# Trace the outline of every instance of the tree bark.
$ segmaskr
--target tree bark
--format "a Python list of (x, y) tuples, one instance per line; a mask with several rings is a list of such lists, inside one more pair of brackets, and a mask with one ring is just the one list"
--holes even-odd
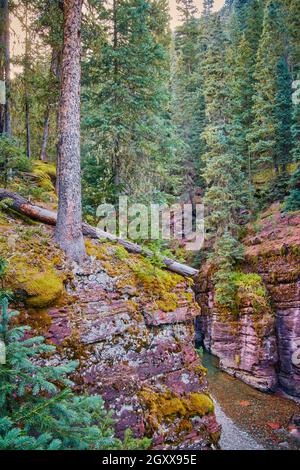
[[(48, 210), (32, 204), (22, 196), (0, 187), (0, 200), (6, 199), (10, 199), (11, 203), (10, 207), (17, 212), (33, 219), (49, 225), (55, 225), (57, 221), (57, 216), (56, 212)], [(153, 257), (153, 252), (135, 243), (122, 239), (102, 230), (84, 223), (83, 222), (82, 227), (83, 234), (94, 239), (106, 239), (110, 241), (116, 242), (124, 247), (128, 252), (142, 255), (146, 257)], [(163, 257), (161, 260), (164, 265), (165, 269), (174, 272), (183, 276), (193, 277), (197, 275), (199, 271), (187, 265), (177, 262), (171, 258)]]
[(82, 11), (82, 0), (64, 0), (64, 41), (62, 58), (61, 81), (61, 92), (59, 110), (59, 133), (58, 156), (59, 198), (58, 213), (55, 237), (57, 243), (67, 256), (77, 262), (82, 261), (85, 255), (85, 249), (82, 231), (81, 181), (80, 158), (80, 81), (81, 69), (80, 65), (81, 45), (80, 35)]
[(27, 90), (25, 93), (25, 118), (26, 138), (26, 153), (29, 160), (31, 157), (31, 134), (30, 121), (29, 102), (29, 98)]
[[(118, 127), (119, 123), (117, 122), (116, 129), (117, 127), (115, 138), (114, 137), (113, 149), (112, 168), (114, 187), (115, 185), (116, 198), (120, 191), (121, 178), (120, 175), (120, 149), (119, 134)], [(113, 49), (115, 53), (113, 68), (114, 70), (114, 82), (115, 88), (118, 84), (119, 72), (119, 67), (117, 55), (118, 47), (118, 0), (113, 0)], [(116, 94), (115, 96), (115, 106), (117, 106)]]
[(1, 67), (1, 75), (0, 79), (5, 81), (6, 95), (6, 101), (4, 105), (1, 105), (0, 114), (0, 133), (4, 132), (9, 136), (11, 136), (11, 127), (10, 104), (10, 42), (9, 19), (9, 9), (8, 0), (0, 0), (0, 17), (1, 25), (0, 29), (1, 31), (1, 61), (0, 59)]
[(26, 141), (26, 152), (29, 159), (31, 158), (31, 138), (30, 117), (30, 113), (29, 94), (28, 90), (29, 72), (29, 62), (30, 46), (28, 34), (28, 17), (27, 4), (26, 7), (26, 17), (25, 22), (26, 22), (25, 26), (26, 30), (25, 35), (25, 51), (24, 74), (24, 80), (25, 94), (24, 98), (25, 102), (25, 119)]
[(50, 107), (48, 104), (46, 110), (44, 124), (42, 142), (41, 147), (40, 160), (46, 162), (47, 160), (47, 146), (49, 133), (50, 121)]

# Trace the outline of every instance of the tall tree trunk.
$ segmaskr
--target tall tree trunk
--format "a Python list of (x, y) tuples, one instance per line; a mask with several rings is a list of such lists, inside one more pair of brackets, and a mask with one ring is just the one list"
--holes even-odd
[(25, 92), (25, 118), (26, 138), (26, 150), (27, 156), (30, 160), (31, 156), (31, 134), (30, 121), (29, 102), (29, 97), (27, 89)]
[(27, 157), (31, 159), (31, 138), (30, 115), (29, 93), (28, 89), (29, 75), (29, 62), (30, 46), (28, 34), (28, 18), (27, 3), (26, 5), (26, 17), (25, 30), (26, 28), (25, 37), (25, 54), (24, 71), (24, 75), (25, 97), (24, 95), (25, 103), (25, 118), (26, 140), (26, 149)]
[(52, 84), (54, 75), (58, 80), (59, 72), (59, 60), (60, 52), (53, 49), (52, 53), (50, 69), (49, 78), (49, 95), (46, 108), (43, 133), (41, 148), (40, 159), (43, 161), (47, 161), (47, 147), (49, 134), (50, 120), (50, 114), (52, 103), (51, 96)]
[[(117, 197), (118, 193), (119, 195), (121, 179), (120, 172), (120, 152), (119, 154), (120, 147), (118, 126), (117, 122), (117, 128), (113, 146), (113, 155), (112, 164), (113, 180)], [(118, 0), (113, 0), (113, 48), (116, 53), (115, 55), (113, 68), (114, 68), (114, 82), (115, 88), (118, 83), (119, 71), (119, 67), (117, 55), (118, 45)], [(116, 94), (115, 96), (115, 103), (116, 101)]]
[(64, 0), (64, 42), (62, 59), (61, 82), (61, 93), (59, 109), (59, 149), (58, 153), (59, 199), (57, 222), (55, 234), (56, 242), (69, 258), (80, 263), (85, 255), (85, 249), (82, 231), (81, 181), (80, 158), (80, 81), (81, 69), (80, 65), (81, 45), (80, 30), (81, 32), (82, 0)]
[(42, 142), (41, 147), (40, 160), (46, 162), (47, 160), (47, 146), (49, 133), (50, 121), (50, 107), (48, 104), (46, 110), (44, 124)]
[(0, 64), (1, 70), (0, 75), (0, 80), (3, 80), (5, 83), (6, 95), (6, 99), (5, 104), (1, 105), (0, 114), (0, 133), (6, 132), (5, 133), (10, 136), (11, 134), (10, 100), (10, 43), (9, 20), (9, 9), (8, 0), (0, 0), (0, 14), (1, 28), (0, 26), (1, 34), (1, 57)]

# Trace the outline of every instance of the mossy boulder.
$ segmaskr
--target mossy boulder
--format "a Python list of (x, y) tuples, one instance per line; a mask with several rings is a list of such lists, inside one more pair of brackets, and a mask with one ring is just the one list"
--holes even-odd
[(153, 428), (157, 430), (161, 426), (165, 423), (171, 423), (178, 419), (182, 420), (190, 426), (191, 424), (189, 419), (196, 416), (201, 417), (214, 412), (214, 405), (212, 399), (207, 394), (203, 393), (193, 392), (183, 396), (176, 395), (174, 392), (168, 391), (161, 393), (157, 393), (152, 390), (143, 390), (140, 394), (144, 406), (148, 409), (149, 417), (149, 422)]

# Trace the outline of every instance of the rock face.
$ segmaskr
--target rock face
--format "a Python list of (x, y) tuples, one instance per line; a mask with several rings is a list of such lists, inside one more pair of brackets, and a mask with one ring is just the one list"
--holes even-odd
[(275, 318), (268, 312), (259, 316), (255, 315), (252, 305), (246, 302), (240, 306), (238, 314), (223, 311), (214, 303), (214, 289), (211, 281), (204, 282), (202, 277), (197, 286), (197, 300), (201, 306), (201, 315), (196, 318), (197, 331), (201, 332), (205, 348), (221, 359), (219, 365), (221, 369), (262, 391), (270, 391), (275, 389), (277, 382), (275, 367), (277, 360), (277, 353), (275, 331)]
[[(36, 333), (44, 335), (48, 341), (56, 344), (58, 353), (54, 360), (79, 359), (79, 368), (74, 377), (78, 391), (101, 394), (109, 407), (113, 409), (116, 420), (116, 432), (119, 437), (129, 427), (136, 437), (148, 436), (152, 438), (154, 448), (185, 449), (212, 449), (217, 447), (220, 431), (214, 413), (214, 407), (207, 388), (206, 371), (202, 366), (194, 346), (194, 320), (199, 312), (189, 280), (162, 270), (140, 257), (131, 255), (117, 245), (87, 241), (88, 261), (80, 269), (68, 265), (58, 250), (48, 243), (47, 258), (38, 259), (45, 254), (45, 243), (39, 243), (40, 235), (33, 241), (22, 237), (22, 233), (13, 249), (23, 251), (22, 272), (28, 268), (44, 271), (51, 264), (58, 277), (64, 280), (66, 291), (58, 298), (51, 297), (50, 305), (44, 305), (48, 297), (35, 290), (26, 291), (27, 284), (22, 283), (21, 321), (31, 325)], [(16, 281), (21, 260), (18, 266), (11, 263), (7, 278), (17, 290)], [(6, 237), (0, 247), (7, 254), (10, 249), (6, 242), (12, 235), (12, 230), (6, 230)], [(37, 305), (42, 297), (41, 308)]]
[(241, 268), (244, 273), (256, 273), (260, 275), (267, 289), (273, 313), (265, 312), (255, 316), (251, 306), (242, 304), (237, 315), (223, 315), (214, 304), (214, 291), (208, 270), (203, 272), (197, 286), (197, 299), (202, 308), (202, 314), (197, 320), (198, 330), (202, 334), (206, 348), (220, 358), (220, 364), (225, 370), (261, 390), (275, 389), (276, 384), (291, 395), (300, 397), (300, 215), (296, 213), (284, 216), (279, 211), (277, 205), (263, 215), (256, 230), (250, 227), (247, 236), (244, 241), (246, 256), (245, 262)]

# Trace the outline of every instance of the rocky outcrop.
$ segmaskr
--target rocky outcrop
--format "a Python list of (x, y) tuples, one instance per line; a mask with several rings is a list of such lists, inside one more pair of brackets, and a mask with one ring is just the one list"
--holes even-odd
[[(178, 275), (164, 271), (138, 255), (129, 255), (123, 248), (116, 244), (87, 241), (88, 261), (80, 268), (68, 265), (60, 252), (51, 242), (51, 228), (40, 228), (28, 238), (27, 228), (19, 228), (17, 234), (12, 226), (1, 226), (4, 236), (0, 240), (0, 254), (10, 258), (9, 271), (6, 279), (7, 287), (11, 286), (18, 295), (21, 312), (21, 321), (31, 325), (36, 333), (44, 335), (48, 341), (56, 344), (59, 353), (49, 361), (61, 362), (66, 359), (78, 359), (80, 364), (74, 378), (78, 391), (101, 394), (114, 413), (117, 435), (121, 436), (127, 428), (131, 429), (136, 437), (148, 436), (152, 438), (154, 448), (185, 449), (212, 449), (218, 446), (220, 429), (214, 416), (214, 407), (207, 388), (206, 373), (194, 348), (194, 319), (199, 313), (199, 308), (195, 302), (190, 281)], [(54, 294), (51, 284), (48, 292), (42, 282), (40, 292), (38, 280), (44, 275), (49, 281), (54, 277), (64, 283), (65, 291)], [(28, 271), (36, 282), (30, 282)]]
[(224, 315), (216, 306), (214, 300), (214, 291), (209, 270), (203, 270), (197, 286), (197, 299), (202, 308), (202, 314), (197, 320), (198, 328), (204, 339), (205, 346), (214, 354), (220, 358), (220, 366), (230, 373), (261, 390), (274, 389), (278, 385), (288, 393), (300, 397), (300, 217), (299, 213), (284, 215), (280, 213), (280, 207), (275, 205), (264, 213), (256, 224), (249, 227), (244, 241), (246, 258), (240, 270), (245, 273), (258, 273), (267, 289), (273, 313), (261, 311), (259, 315), (253, 315), (253, 306), (247, 304), (247, 295), (237, 314)]
[(213, 354), (220, 358), (219, 364), (220, 368), (250, 385), (262, 391), (270, 391), (276, 389), (277, 381), (275, 369), (277, 361), (277, 353), (275, 331), (275, 319), (271, 312), (267, 311), (258, 315), (254, 310), (253, 305), (245, 299), (243, 304), (239, 306), (239, 311), (234, 313), (220, 308), (214, 301), (214, 289), (211, 280), (201, 278), (197, 284), (196, 297), (201, 307), (201, 315), (197, 317), (196, 326), (202, 337), (205, 348)]

